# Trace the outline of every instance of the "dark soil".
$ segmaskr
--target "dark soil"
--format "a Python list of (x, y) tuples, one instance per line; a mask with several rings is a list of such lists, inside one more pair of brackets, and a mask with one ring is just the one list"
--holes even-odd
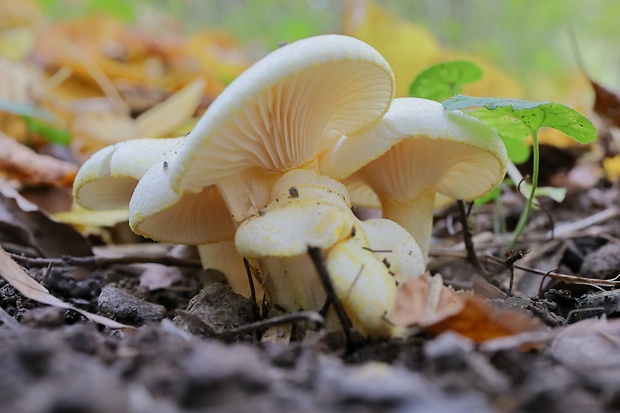
[[(50, 269), (22, 262), (32, 276), (58, 297), (77, 306), (136, 327), (132, 330), (115, 330), (94, 324), (75, 312), (44, 306), (20, 296), (11, 286), (0, 280), (0, 411), (21, 413), (228, 412), (480, 412), (608, 412), (620, 410), (620, 321), (614, 320), (620, 312), (620, 295), (617, 290), (570, 284), (547, 276), (539, 293), (542, 277), (515, 269), (513, 297), (505, 298), (510, 273), (503, 266), (483, 262), (493, 277), (485, 282), (464, 259), (441, 253), (443, 246), (458, 244), (461, 236), (458, 222), (447, 223), (454, 211), (437, 217), (435, 255), (429, 268), (444, 275), (445, 280), (458, 287), (484, 286), (493, 306), (516, 309), (541, 320), (547, 327), (529, 347), (517, 336), (480, 345), (449, 331), (435, 337), (419, 330), (406, 339), (358, 343), (349, 351), (339, 335), (297, 327), (289, 340), (260, 340), (262, 329), (230, 334), (226, 333), (255, 321), (257, 309), (247, 300), (231, 292), (218, 275), (187, 268), (173, 286), (151, 290), (138, 282), (143, 268), (130, 265), (83, 267), (67, 265), (62, 258)], [(571, 232), (555, 240), (545, 239), (549, 227), (543, 213), (536, 213), (520, 248), (532, 251), (516, 263), (546, 271), (603, 279), (617, 276), (620, 271), (620, 233), (617, 217)], [(570, 207), (589, 201), (587, 211), (554, 208), (556, 230), (610, 206), (595, 204), (586, 194)], [(476, 244), (479, 255), (502, 256), (498, 237)], [(481, 233), (490, 227), (489, 212), (481, 209), (474, 232)]]

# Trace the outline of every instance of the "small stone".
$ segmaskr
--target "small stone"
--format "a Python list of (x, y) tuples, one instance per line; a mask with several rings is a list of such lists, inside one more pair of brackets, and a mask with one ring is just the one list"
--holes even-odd
[[(221, 333), (234, 328), (254, 322), (254, 314), (255, 304), (250, 300), (232, 291), (229, 286), (216, 282), (207, 286), (197, 295), (191, 299), (186, 311), (191, 315), (195, 316), (207, 326), (207, 330), (211, 330), (215, 333)], [(187, 317), (177, 316), (173, 321), (181, 328), (193, 334), (200, 335), (205, 335), (204, 326), (194, 325)], [(240, 341), (253, 341), (255, 336), (252, 332), (235, 337)]]
[(163, 306), (145, 301), (115, 287), (105, 287), (98, 298), (99, 314), (123, 323), (140, 325), (145, 323), (158, 321), (164, 318), (166, 314), (166, 310)]

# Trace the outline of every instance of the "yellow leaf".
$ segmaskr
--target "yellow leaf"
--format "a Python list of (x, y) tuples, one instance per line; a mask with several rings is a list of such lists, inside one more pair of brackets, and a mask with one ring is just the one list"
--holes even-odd
[(345, 10), (343, 24), (344, 32), (368, 43), (377, 49), (386, 59), (390, 64), (395, 74), (397, 88), (396, 97), (408, 96), (409, 86), (417, 74), (431, 65), (445, 61), (465, 59), (470, 60), (479, 65), (483, 70), (483, 79), (470, 85), (464, 86), (464, 93), (476, 96), (493, 96), (519, 98), (523, 96), (523, 91), (517, 82), (493, 64), (479, 57), (455, 52), (443, 47), (439, 43), (427, 29), (411, 22), (397, 17), (382, 8), (372, 1), (358, 1), (348, 0), (344, 2)]

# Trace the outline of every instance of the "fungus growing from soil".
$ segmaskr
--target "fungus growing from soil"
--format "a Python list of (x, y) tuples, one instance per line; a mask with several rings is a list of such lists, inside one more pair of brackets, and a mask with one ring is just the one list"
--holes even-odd
[[(362, 223), (353, 215), (345, 186), (333, 179), (319, 174), (319, 157), (347, 136), (360, 136), (380, 123), (394, 98), (394, 75), (384, 58), (369, 45), (347, 36), (325, 35), (298, 41), (274, 51), (234, 80), (214, 101), (185, 140), (143, 173), (130, 201), (130, 223), (135, 232), (159, 240), (196, 244), (209, 245), (229, 236), (237, 225), (235, 244), (242, 257), (259, 260), (261, 271), (260, 280), (273, 308), (285, 307), (287, 311), (319, 310), (325, 307), (326, 296), (307, 253), (310, 248), (321, 250), (337, 293), (349, 316), (363, 333), (371, 336), (389, 334), (391, 328), (385, 317), (392, 307), (398, 281), (424, 272), (424, 260), (414, 238), (396, 224), (385, 219)], [(357, 160), (366, 164), (374, 158), (357, 154)], [(333, 164), (334, 175), (345, 173)]]
[[(502, 181), (505, 174), (507, 161), (506, 149), (495, 131), (482, 122), (462, 112), (444, 110), (440, 103), (424, 99), (404, 98), (394, 100), (390, 109), (381, 122), (371, 129), (343, 139), (321, 158), (321, 173), (337, 178), (344, 178), (356, 171), (356, 177), (367, 183), (379, 197), (384, 217), (399, 223), (412, 234), (426, 258), (430, 245), (434, 204), (437, 194), (456, 199), (470, 201), (487, 193)], [(377, 158), (364, 166), (366, 159)]]
[(162, 158), (162, 156), (180, 142), (182, 138), (166, 139), (155, 139), (147, 138), (133, 140), (117, 143), (99, 150), (84, 163), (79, 170), (74, 181), (73, 190), (73, 196), (76, 203), (86, 208), (94, 210), (106, 210), (127, 208), (131, 197), (138, 182), (147, 171), (151, 167)]
[[(237, 78), (215, 100), (190, 134), (176, 161), (170, 168), (171, 187), (178, 193), (198, 193), (205, 187), (216, 185), (236, 222), (240, 223), (235, 243), (243, 256), (260, 259), (263, 282), (273, 304), (291, 311), (320, 309), (325, 301), (325, 295), (306, 254), (308, 247), (318, 247), (326, 252), (337, 243), (349, 239), (355, 227), (363, 239), (363, 228), (352, 214), (345, 188), (340, 183), (318, 174), (318, 156), (346, 135), (361, 133), (377, 124), (387, 111), (394, 95), (394, 78), (390, 67), (380, 54), (367, 44), (347, 36), (327, 35), (302, 40), (285, 46), (268, 55)], [(417, 247), (411, 238), (408, 251), (418, 251)], [(414, 266), (406, 271), (417, 272), (422, 270)], [(382, 258), (372, 256), (383, 266)], [(335, 280), (339, 274), (330, 274)]]
[(207, 187), (197, 194), (178, 195), (169, 188), (167, 172), (179, 149), (185, 142), (186, 138), (162, 139), (151, 139), (147, 138), (118, 143), (100, 150), (85, 162), (77, 175), (74, 185), (74, 201), (87, 209), (105, 210), (129, 208), (129, 225), (136, 234), (159, 241), (183, 244), (197, 245), (203, 267), (217, 270), (225, 274), (232, 289), (247, 297), (251, 296), (248, 280), (242, 257), (238, 254), (234, 245), (235, 226), (221, 197), (215, 187)]

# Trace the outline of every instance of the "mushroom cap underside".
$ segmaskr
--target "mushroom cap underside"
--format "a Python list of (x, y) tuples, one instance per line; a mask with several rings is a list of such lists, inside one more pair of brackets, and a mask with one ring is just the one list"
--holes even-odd
[(139, 179), (157, 162), (167, 153), (183, 142), (184, 138), (159, 139), (151, 138), (146, 138), (121, 142), (104, 148), (97, 152), (84, 163), (78, 172), (73, 185), (73, 196), (76, 203), (86, 208), (96, 210), (106, 210), (127, 208), (131, 197)]
[(374, 125), (387, 111), (394, 95), (394, 76), (388, 64), (377, 51), (365, 43), (350, 37), (338, 35), (324, 35), (301, 40), (287, 45), (269, 54), (235, 79), (214, 101), (188, 137), (188, 143), (181, 152), (178, 163), (172, 168), (170, 178), (173, 189), (197, 192), (203, 187), (214, 184), (230, 176), (252, 167), (283, 172), (309, 162), (343, 135), (361, 131)]
[(507, 161), (506, 149), (495, 131), (482, 122), (460, 111), (445, 111), (440, 103), (424, 99), (404, 98), (395, 99), (389, 112), (376, 126), (361, 133), (343, 139), (320, 159), (319, 167), (322, 173), (342, 180), (357, 171), (356, 176), (370, 185), (380, 198), (407, 199), (417, 195), (422, 189), (433, 188), (439, 193), (452, 198), (469, 200), (483, 195), (499, 183), (504, 178)]

